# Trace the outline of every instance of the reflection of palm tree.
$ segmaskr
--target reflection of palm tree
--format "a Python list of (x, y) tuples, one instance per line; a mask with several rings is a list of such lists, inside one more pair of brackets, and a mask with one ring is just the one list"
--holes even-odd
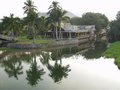
[(41, 63), (45, 65), (46, 65), (46, 66), (50, 72), (49, 76), (53, 79), (55, 83), (58, 82), (59, 82), (64, 78), (62, 77), (67, 78), (68, 74), (69, 71), (70, 73), (71, 69), (69, 69), (69, 65), (65, 66), (62, 66), (61, 52), (61, 50), (57, 50), (56, 54), (57, 52), (57, 56), (55, 53), (57, 59), (59, 56), (60, 60), (60, 64), (58, 64), (58, 60), (55, 60), (55, 62), (54, 66), (51, 65), (49, 61), (49, 59), (50, 61), (52, 56), (51, 55), (55, 55), (53, 54), (50, 55), (50, 54), (46, 52), (42, 53), (40, 59)]
[[(69, 65), (65, 66), (62, 66), (62, 57), (61, 59), (62, 52), (59, 48), (56, 53), (58, 54), (56, 55), (57, 57), (56, 56), (57, 60), (55, 62), (54, 66), (48, 65), (48, 68), (50, 72), (49, 76), (53, 79), (55, 83), (58, 82), (60, 82), (64, 76), (64, 78), (67, 78), (68, 74), (69, 71), (70, 73), (71, 69), (69, 69)], [(58, 57), (60, 60), (60, 64), (58, 64)]]
[(45, 74), (44, 69), (40, 69), (40, 67), (38, 65), (37, 67), (36, 56), (34, 61), (33, 59), (33, 63), (32, 61), (31, 66), (29, 70), (27, 72), (26, 70), (27, 76), (26, 80), (27, 79), (28, 80), (28, 84), (32, 85), (33, 86), (37, 84), (40, 78), (40, 80), (44, 80), (40, 77)]
[(47, 65), (49, 62), (50, 58), (50, 54), (46, 52), (42, 52), (41, 55), (40, 60), (43, 65)]
[(71, 69), (69, 69), (69, 65), (65, 66), (63, 66), (57, 63), (56, 62), (54, 66), (50, 66), (49, 64), (49, 69), (50, 73), (49, 76), (53, 79), (55, 83), (58, 82), (60, 82), (64, 76), (65, 79), (66, 77), (67, 79), (68, 73), (69, 71), (70, 73)]
[(2, 62), (2, 66), (6, 67), (5, 68), (5, 71), (9, 76), (10, 77), (14, 76), (17, 80), (18, 79), (18, 75), (24, 74), (23, 73), (23, 71), (21, 71), (23, 68), (23, 66), (21, 66), (21, 62), (16, 60), (16, 58), (13, 60), (4, 61)]

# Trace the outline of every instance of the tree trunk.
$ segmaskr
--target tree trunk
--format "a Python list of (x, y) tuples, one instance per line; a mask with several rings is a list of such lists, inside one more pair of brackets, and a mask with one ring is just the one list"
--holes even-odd
[(58, 40), (58, 36), (57, 27), (56, 25), (56, 40)]
[(33, 26), (33, 43), (35, 43), (35, 28)]
[(59, 41), (61, 38), (61, 25), (60, 23), (59, 34)]
[(59, 26), (59, 41), (61, 38), (61, 21), (62, 21), (61, 19)]
[(11, 32), (12, 30), (12, 39), (14, 39), (14, 33), (12, 28)]
[(27, 32), (26, 30), (27, 38), (29, 38), (29, 31), (27, 26)]

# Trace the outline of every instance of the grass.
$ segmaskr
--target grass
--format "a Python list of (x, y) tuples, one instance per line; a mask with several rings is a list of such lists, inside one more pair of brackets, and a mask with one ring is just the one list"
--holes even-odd
[(119, 41), (112, 43), (109, 47), (103, 54), (106, 58), (115, 58), (115, 62), (114, 62), (118, 67), (119, 69), (120, 67), (120, 41)]
[[(36, 38), (35, 43), (40, 43), (53, 42), (57, 40), (54, 39), (37, 39)], [(33, 42), (33, 40), (23, 40), (15, 43), (22, 44), (32, 44)]]
[(26, 40), (27, 38), (27, 36), (20, 36), (19, 35), (18, 40)]
[(19, 48), (9, 47), (0, 47), (0, 50), (10, 50), (17, 49)]

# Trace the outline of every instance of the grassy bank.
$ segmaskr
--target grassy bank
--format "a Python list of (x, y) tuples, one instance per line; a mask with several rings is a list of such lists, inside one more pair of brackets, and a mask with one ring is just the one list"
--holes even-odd
[(110, 44), (109, 48), (105, 51), (103, 55), (107, 58), (115, 58), (115, 63), (118, 67), (119, 69), (120, 67), (120, 41), (116, 41), (118, 42), (115, 42), (111, 44)]
[[(18, 39), (20, 41), (15, 43), (22, 44), (32, 44), (33, 43), (33, 39), (29, 40), (28, 38), (27, 40), (27, 36), (19, 36)], [(41, 43), (52, 42), (56, 41), (56, 39), (37, 39), (36, 37), (35, 41), (36, 45), (37, 43)]]
[[(36, 38), (35, 43), (42, 43), (49, 42), (53, 42), (57, 40), (53, 39), (37, 39)], [(32, 44), (33, 42), (33, 40), (24, 40), (22, 41), (17, 42), (15, 43), (22, 44)]]
[(19, 48), (9, 47), (0, 47), (0, 50), (10, 50), (17, 49)]

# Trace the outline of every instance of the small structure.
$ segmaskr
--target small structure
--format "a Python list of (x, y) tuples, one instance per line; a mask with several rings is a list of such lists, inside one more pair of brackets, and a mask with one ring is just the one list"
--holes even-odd
[[(72, 25), (69, 23), (62, 23), (61, 26), (62, 30), (61, 28), (61, 37), (62, 39), (67, 38), (67, 39), (70, 38), (68, 39), (73, 38), (77, 38), (81, 36), (94, 36), (95, 26), (96, 25)], [(56, 36), (56, 31), (53, 29), (50, 30), (46, 32), (45, 31), (45, 35), (49, 35), (51, 39), (52, 38), (55, 38)], [(59, 35), (59, 28), (57, 34), (58, 32), (58, 37)]]

